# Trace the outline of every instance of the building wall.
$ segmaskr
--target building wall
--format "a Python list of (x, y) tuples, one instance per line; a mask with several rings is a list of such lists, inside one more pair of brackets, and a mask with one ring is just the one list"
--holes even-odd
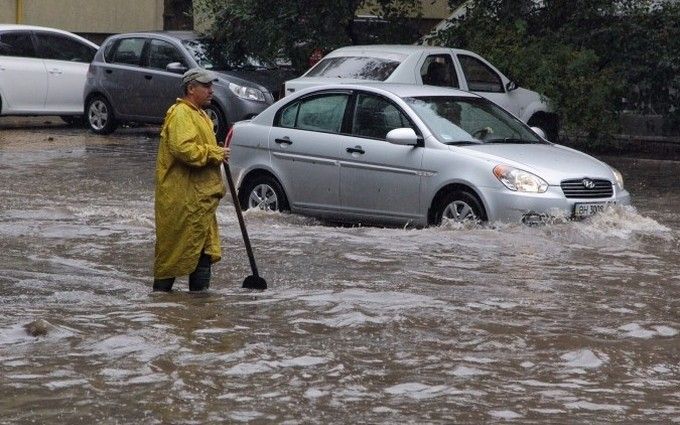
[[(0, 23), (17, 23), (53, 27), (77, 33), (90, 34), (107, 34), (125, 32), (163, 29), (163, 22), (164, 0), (0, 0)], [(23, 14), (17, 22), (17, 6), (23, 7)]]

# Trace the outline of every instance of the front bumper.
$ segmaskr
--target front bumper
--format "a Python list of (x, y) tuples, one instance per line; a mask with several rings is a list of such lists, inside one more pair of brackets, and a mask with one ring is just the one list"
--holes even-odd
[(614, 193), (612, 197), (595, 199), (589, 198), (566, 198), (560, 186), (550, 186), (545, 193), (525, 193), (496, 188), (483, 188), (482, 195), (486, 209), (489, 222), (527, 223), (532, 224), (538, 221), (548, 221), (552, 219), (569, 219), (573, 217), (575, 204), (582, 203), (607, 202), (625, 206), (631, 204), (630, 195), (627, 191), (614, 189)]

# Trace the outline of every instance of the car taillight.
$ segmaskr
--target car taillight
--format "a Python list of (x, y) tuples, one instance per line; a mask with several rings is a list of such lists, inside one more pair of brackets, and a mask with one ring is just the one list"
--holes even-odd
[(234, 127), (232, 126), (229, 130), (226, 136), (225, 142), (225, 146), (228, 147), (230, 146), (233, 136), (234, 132)]

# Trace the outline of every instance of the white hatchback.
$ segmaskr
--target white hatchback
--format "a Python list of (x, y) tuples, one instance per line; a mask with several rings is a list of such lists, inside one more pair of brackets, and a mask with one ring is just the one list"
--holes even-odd
[(4, 25), (0, 26), (0, 115), (59, 115), (68, 123), (84, 113), (83, 92), (89, 65), (98, 49), (97, 45), (80, 36), (58, 29), (24, 25)]
[(558, 138), (559, 123), (558, 118), (546, 98), (535, 92), (520, 87), (482, 57), (468, 50), (428, 46), (406, 45), (364, 45), (343, 47), (331, 52), (299, 78), (285, 82), (285, 91), (286, 95), (307, 87), (343, 82), (382, 81), (388, 83), (421, 84), (456, 88), (475, 93), (492, 101), (510, 112), (528, 125), (541, 128), (549, 140), (556, 142)]

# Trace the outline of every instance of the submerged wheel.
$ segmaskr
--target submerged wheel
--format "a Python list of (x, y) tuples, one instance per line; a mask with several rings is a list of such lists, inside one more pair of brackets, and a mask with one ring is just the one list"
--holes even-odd
[(113, 111), (113, 109), (107, 99), (102, 96), (94, 96), (88, 100), (85, 111), (86, 111), (86, 120), (89, 127), (94, 133), (101, 134), (109, 134), (113, 132), (117, 126), (117, 123)]
[(486, 221), (486, 214), (481, 204), (477, 198), (469, 192), (462, 190), (456, 190), (446, 194), (441, 198), (435, 211), (434, 220), (434, 225), (440, 225), (444, 219), (459, 223), (474, 222), (482, 222)]
[(284, 191), (276, 179), (268, 175), (262, 175), (249, 180), (241, 189), (239, 195), (239, 201), (243, 210), (254, 208), (267, 211), (285, 211), (289, 210), (288, 202)]

